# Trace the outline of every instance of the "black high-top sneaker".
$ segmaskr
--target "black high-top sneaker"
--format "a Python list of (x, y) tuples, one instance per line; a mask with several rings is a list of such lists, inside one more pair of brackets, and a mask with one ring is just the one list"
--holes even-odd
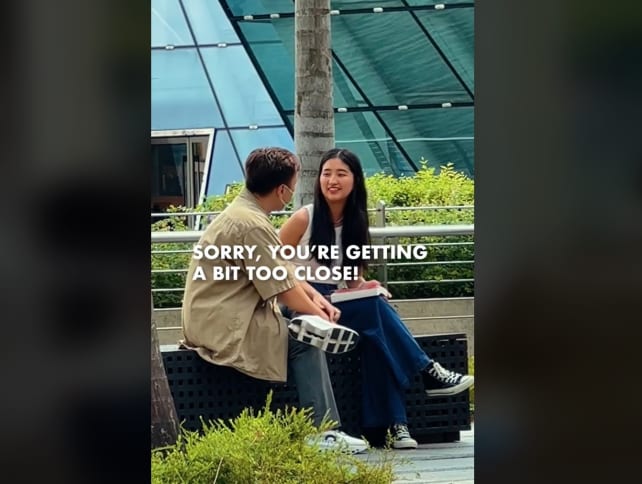
[(463, 375), (453, 371), (445, 369), (438, 362), (433, 361), (422, 371), (422, 375), (425, 391), (428, 396), (449, 396), (457, 394), (467, 389), (473, 385), (475, 378), (471, 375)]

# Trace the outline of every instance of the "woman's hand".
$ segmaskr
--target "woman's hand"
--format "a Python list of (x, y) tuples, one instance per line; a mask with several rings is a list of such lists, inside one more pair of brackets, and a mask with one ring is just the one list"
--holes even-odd
[(330, 303), (326, 298), (319, 293), (312, 296), (312, 301), (320, 307), (328, 316), (329, 321), (336, 323), (340, 319), (341, 311)]
[[(360, 289), (368, 289), (378, 287), (383, 287), (381, 283), (380, 282), (376, 280), (372, 280), (366, 281), (365, 280), (357, 287)], [(387, 289), (384, 295), (385, 299), (389, 299), (393, 296), (391, 294)]]

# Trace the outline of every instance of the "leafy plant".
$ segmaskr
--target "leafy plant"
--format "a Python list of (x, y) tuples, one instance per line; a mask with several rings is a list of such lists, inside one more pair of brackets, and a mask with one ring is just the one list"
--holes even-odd
[[(400, 259), (388, 261), (387, 281), (403, 281), (405, 284), (393, 284), (390, 288), (395, 298), (463, 297), (475, 294), (473, 282), (449, 282), (473, 278), (474, 249), (472, 236), (453, 236), (449, 237), (425, 237), (401, 238), (384, 241), (388, 244), (427, 244), (427, 257), (423, 259)], [(390, 175), (377, 174), (366, 179), (369, 208), (376, 208), (379, 201), (385, 201), (386, 209), (398, 207), (444, 207), (474, 205), (474, 182), (453, 168), (452, 164), (445, 165), (438, 171), (421, 159), (420, 168), (414, 176), (396, 178)], [(397, 211), (386, 210), (386, 225), (424, 225), (473, 224), (475, 214), (471, 209), (446, 208)], [(368, 278), (381, 278), (380, 268), (374, 265), (367, 274)], [(426, 283), (408, 283), (408, 281), (446, 281)], [(398, 263), (406, 264), (413, 262), (413, 265), (394, 265)], [(439, 261), (444, 264), (430, 264)], [(375, 222), (372, 216), (371, 225)]]
[(309, 409), (292, 408), (274, 411), (270, 409), (272, 396), (270, 391), (264, 408), (255, 414), (252, 409), (245, 409), (240, 416), (227, 422), (221, 420), (205, 423), (201, 433), (182, 430), (177, 443), (172, 446), (152, 451), (151, 460), (152, 484), (171, 484), (182, 482), (193, 484), (245, 484), (270, 484), (329, 483), (380, 484), (393, 482), (393, 466), (397, 459), (390, 450), (370, 450), (368, 460), (344, 453), (337, 449), (323, 451), (310, 442), (310, 437), (333, 427), (335, 422), (325, 421), (317, 428), (313, 425)]

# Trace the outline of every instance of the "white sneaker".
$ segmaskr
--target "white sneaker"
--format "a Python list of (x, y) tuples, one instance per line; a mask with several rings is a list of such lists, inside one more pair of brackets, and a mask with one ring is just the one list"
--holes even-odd
[(288, 326), (290, 335), (295, 339), (302, 342), (319, 348), (324, 352), (336, 354), (344, 353), (354, 349), (359, 338), (359, 334), (355, 331), (344, 326), (332, 323), (320, 317), (313, 315), (300, 315), (289, 321)]
[(322, 450), (333, 449), (338, 449), (355, 454), (365, 451), (369, 447), (367, 442), (364, 440), (350, 436), (344, 432), (335, 430), (329, 430), (309, 439), (309, 443), (316, 445)]

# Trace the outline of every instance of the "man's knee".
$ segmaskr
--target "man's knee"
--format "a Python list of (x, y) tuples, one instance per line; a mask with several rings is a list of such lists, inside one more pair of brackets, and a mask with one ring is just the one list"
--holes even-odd
[(294, 367), (299, 366), (310, 368), (318, 368), (327, 369), (327, 362), (325, 353), (318, 348), (294, 340), (290, 340), (291, 347), (289, 353), (289, 358)]

